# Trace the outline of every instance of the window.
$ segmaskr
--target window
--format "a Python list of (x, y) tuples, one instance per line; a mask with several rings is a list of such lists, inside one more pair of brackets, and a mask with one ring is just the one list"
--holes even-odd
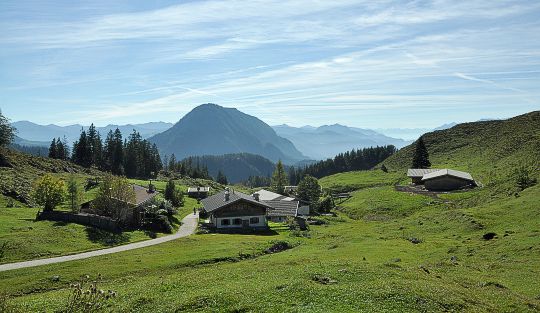
[(251, 217), (250, 220), (250, 224), (258, 224), (260, 220), (259, 221), (259, 217)]
[(233, 221), (233, 225), (241, 225), (242, 223), (242, 219), (238, 218), (235, 218)]
[(223, 219), (221, 220), (221, 224), (222, 226), (226, 225), (230, 225), (230, 220), (228, 219)]

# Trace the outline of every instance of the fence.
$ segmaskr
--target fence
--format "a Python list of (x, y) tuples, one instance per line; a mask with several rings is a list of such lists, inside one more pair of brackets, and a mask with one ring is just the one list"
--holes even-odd
[(101, 229), (113, 232), (122, 231), (117, 221), (110, 218), (97, 215), (82, 213), (77, 214), (73, 213), (65, 212), (51, 211), (53, 212), (39, 212), (37, 218), (39, 220), (45, 220), (74, 223), (88, 226), (92, 226)]

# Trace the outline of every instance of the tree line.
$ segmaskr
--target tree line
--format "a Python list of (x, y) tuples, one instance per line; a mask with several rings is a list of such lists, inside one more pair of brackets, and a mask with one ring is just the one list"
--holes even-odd
[(116, 175), (124, 175), (131, 178), (146, 178), (156, 176), (163, 167), (157, 146), (142, 138), (140, 134), (134, 130), (125, 140), (122, 134), (118, 128), (114, 131), (110, 130), (105, 139), (106, 140), (102, 140), (101, 135), (92, 124), (87, 131), (82, 130), (78, 140), (74, 142), (71, 154), (68, 146), (65, 140), (53, 139), (49, 149), (49, 157), (57, 159), (70, 160), (76, 164), (89, 168), (94, 167), (104, 171), (110, 172)]
[(173, 153), (170, 157), (166, 156), (164, 158), (164, 165), (163, 169), (167, 172), (180, 174), (182, 176), (187, 176), (193, 178), (199, 178), (204, 179), (213, 180), (212, 176), (209, 173), (207, 165), (203, 161), (202, 163), (200, 157), (189, 157), (184, 159), (179, 162)]
[(289, 181), (291, 185), (296, 185), (301, 181), (304, 176), (309, 175), (318, 178), (338, 173), (359, 170), (367, 170), (372, 168), (393, 154), (397, 152), (396, 146), (391, 145), (356, 149), (336, 155), (333, 159), (329, 159), (322, 161), (300, 168), (290, 167), (288, 170)]

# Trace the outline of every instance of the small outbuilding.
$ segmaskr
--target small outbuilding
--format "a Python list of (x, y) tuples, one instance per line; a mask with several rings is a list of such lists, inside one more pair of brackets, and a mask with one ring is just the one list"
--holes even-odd
[(448, 191), (475, 187), (476, 184), (470, 173), (449, 169), (443, 169), (428, 173), (423, 176), (422, 181), (424, 185), (427, 190), (438, 191)]
[(187, 191), (187, 193), (188, 197), (198, 199), (203, 199), (208, 197), (210, 191), (210, 187), (196, 186), (198, 187), (189, 187)]

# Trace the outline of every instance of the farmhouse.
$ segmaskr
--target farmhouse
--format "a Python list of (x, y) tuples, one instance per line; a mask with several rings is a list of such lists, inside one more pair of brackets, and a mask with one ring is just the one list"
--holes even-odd
[(210, 187), (204, 187), (199, 186), (195, 187), (189, 187), (187, 191), (188, 197), (198, 199), (203, 199), (208, 197), (210, 191)]
[(258, 201), (253, 197), (237, 191), (227, 189), (226, 190), (202, 200), (203, 207), (201, 211), (207, 214), (209, 218), (209, 222), (216, 228), (220, 229), (235, 228), (267, 228), (267, 222), (266, 215), (270, 207), (264, 202)]
[(301, 206), (298, 200), (280, 195), (263, 189), (251, 195), (246, 194), (233, 190), (225, 189), (227, 190), (202, 200), (203, 207), (202, 211), (208, 215), (210, 224), (219, 229), (234, 228), (263, 228), (267, 227), (267, 221), (281, 222), (285, 221), (288, 217), (297, 217), (303, 215), (309, 215), (309, 206)]
[(450, 169), (443, 169), (434, 172), (428, 173), (423, 176), (422, 181), (424, 185), (427, 190), (442, 191), (447, 191), (460, 189), (470, 187), (475, 187), (476, 185), (475, 181), (469, 173)]

